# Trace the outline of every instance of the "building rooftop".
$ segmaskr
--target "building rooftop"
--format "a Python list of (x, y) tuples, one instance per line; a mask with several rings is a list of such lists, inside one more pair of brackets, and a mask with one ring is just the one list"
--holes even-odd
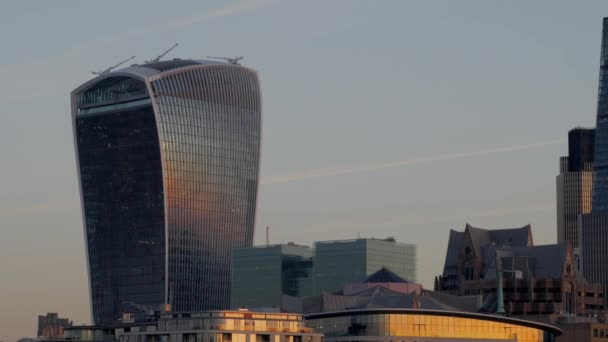
[(399, 276), (391, 271), (387, 267), (382, 267), (381, 269), (368, 276), (364, 281), (364, 283), (409, 283), (409, 281)]

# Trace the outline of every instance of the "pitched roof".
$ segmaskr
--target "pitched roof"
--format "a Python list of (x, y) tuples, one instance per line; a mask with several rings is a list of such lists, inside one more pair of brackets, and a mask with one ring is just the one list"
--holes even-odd
[(499, 247), (505, 246), (516, 247), (523, 247), (528, 245), (528, 241), (531, 240), (531, 228), (529, 224), (520, 228), (512, 228), (491, 230), (473, 227), (467, 223), (465, 227), (465, 233), (468, 232), (475, 250), (476, 255), (481, 255), (482, 247), (486, 246), (492, 243)]
[(452, 229), (449, 236), (448, 245), (444, 266), (443, 275), (444, 277), (457, 272), (457, 258), (463, 242), (465, 233), (457, 231)]
[(363, 283), (410, 283), (407, 280), (399, 276), (385, 267), (382, 267), (381, 269), (368, 276)]
[(564, 265), (568, 251), (568, 242), (563, 242), (558, 244), (534, 246), (515, 248), (513, 250), (514, 256), (527, 258), (528, 262), (528, 266), (530, 270), (536, 278), (560, 278), (564, 269)]

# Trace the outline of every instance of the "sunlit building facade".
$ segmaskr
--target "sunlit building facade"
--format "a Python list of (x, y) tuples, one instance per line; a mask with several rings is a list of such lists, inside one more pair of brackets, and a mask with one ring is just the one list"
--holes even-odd
[(45, 316), (41, 315), (38, 316), (38, 325), (37, 336), (39, 340), (51, 339), (58, 337), (62, 337), (65, 329), (72, 326), (72, 321), (66, 318), (60, 318), (57, 313), (47, 313)]
[(556, 177), (557, 221), (557, 239), (558, 243), (569, 241), (576, 252), (579, 248), (578, 233), (578, 215), (591, 213), (592, 201), (593, 179), (593, 165), (594, 151), (595, 129), (576, 128), (571, 130), (568, 135), (568, 145), (569, 155), (560, 158), (560, 174)]
[(236, 311), (207, 311), (203, 312), (162, 313), (155, 321), (136, 324), (121, 324), (111, 327), (103, 328), (92, 326), (84, 326), (76, 327), (66, 330), (65, 337), (60, 341), (83, 342), (215, 342), (323, 342), (323, 336), (308, 327), (303, 315), (291, 313)]
[(553, 326), (534, 322), (492, 315), (452, 311), (409, 309), (368, 309), (364, 310), (349, 310), (307, 315), (307, 320), (310, 327), (325, 335), (325, 341), (330, 342), (357, 341), (379, 341), (392, 342), (405, 341), (409, 342), (418, 341), (448, 341), (471, 342), (492, 341), (549, 342), (555, 341), (557, 336), (562, 334), (561, 330)]
[(537, 342), (552, 341), (561, 334), (561, 330), (553, 326), (529, 321), (475, 312), (481, 300), (472, 296), (458, 300), (452, 296), (422, 289), (421, 285), (409, 283), (387, 268), (381, 268), (360, 284), (345, 284), (341, 291), (303, 298), (296, 298), (285, 296), (282, 309), (289, 312), (300, 312), (306, 315), (307, 325), (325, 336), (325, 341), (330, 342), (362, 341), (409, 342), (430, 342), (457, 341), (461, 342), (500, 341), (516, 341)]
[(93, 321), (98, 324), (114, 321), (123, 313), (171, 308), (180, 311), (224, 309), (230, 305), (230, 259), (232, 248), (252, 245), (257, 195), (261, 126), (261, 103), (259, 83), (256, 72), (248, 68), (228, 63), (177, 59), (128, 67), (102, 75), (87, 82), (72, 92), (72, 115), (87, 254)]

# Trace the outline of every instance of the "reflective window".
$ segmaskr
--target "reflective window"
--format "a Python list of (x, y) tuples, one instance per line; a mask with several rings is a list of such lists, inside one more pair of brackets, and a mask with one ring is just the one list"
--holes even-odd
[(159, 133), (164, 161), (163, 168), (166, 191), (169, 255), (169, 280), (173, 310), (188, 311), (229, 308), (230, 304), (230, 267), (231, 253), (234, 247), (252, 246), (257, 194), (261, 125), (261, 113), (259, 87), (256, 74), (246, 68), (216, 65), (172, 73), (152, 81), (159, 119)]
[(535, 328), (508, 323), (469, 318), (441, 316), (406, 313), (362, 313), (345, 316), (311, 319), (308, 322), (310, 326), (325, 334), (326, 338), (330, 340), (337, 338), (356, 341), (358, 336), (369, 338), (374, 336), (393, 337), (398, 340), (404, 337), (420, 337), (470, 339), (489, 340), (502, 340), (524, 342), (546, 342), (554, 340), (554, 334)]
[(100, 323), (120, 318), (120, 311), (132, 312), (137, 307), (152, 307), (156, 309), (164, 302), (164, 226), (163, 193), (160, 153), (152, 108), (148, 107), (93, 116), (77, 117), (76, 124), (78, 151), (89, 261), (94, 321)]

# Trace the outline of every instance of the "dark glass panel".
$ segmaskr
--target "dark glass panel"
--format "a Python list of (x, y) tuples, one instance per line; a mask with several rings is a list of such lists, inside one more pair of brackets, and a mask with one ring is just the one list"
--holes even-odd
[(94, 86), (78, 95), (77, 103), (79, 108), (83, 108), (106, 105), (119, 102), (124, 102), (147, 97), (147, 90), (145, 85), (142, 81), (128, 77), (120, 76), (105, 79), (94, 85)]
[(149, 106), (141, 108), (93, 116), (76, 117), (76, 128), (89, 262), (94, 321), (99, 324), (119, 318), (120, 312), (139, 310), (148, 307), (158, 308), (164, 301), (165, 270), (163, 192), (160, 153), (153, 110)]

